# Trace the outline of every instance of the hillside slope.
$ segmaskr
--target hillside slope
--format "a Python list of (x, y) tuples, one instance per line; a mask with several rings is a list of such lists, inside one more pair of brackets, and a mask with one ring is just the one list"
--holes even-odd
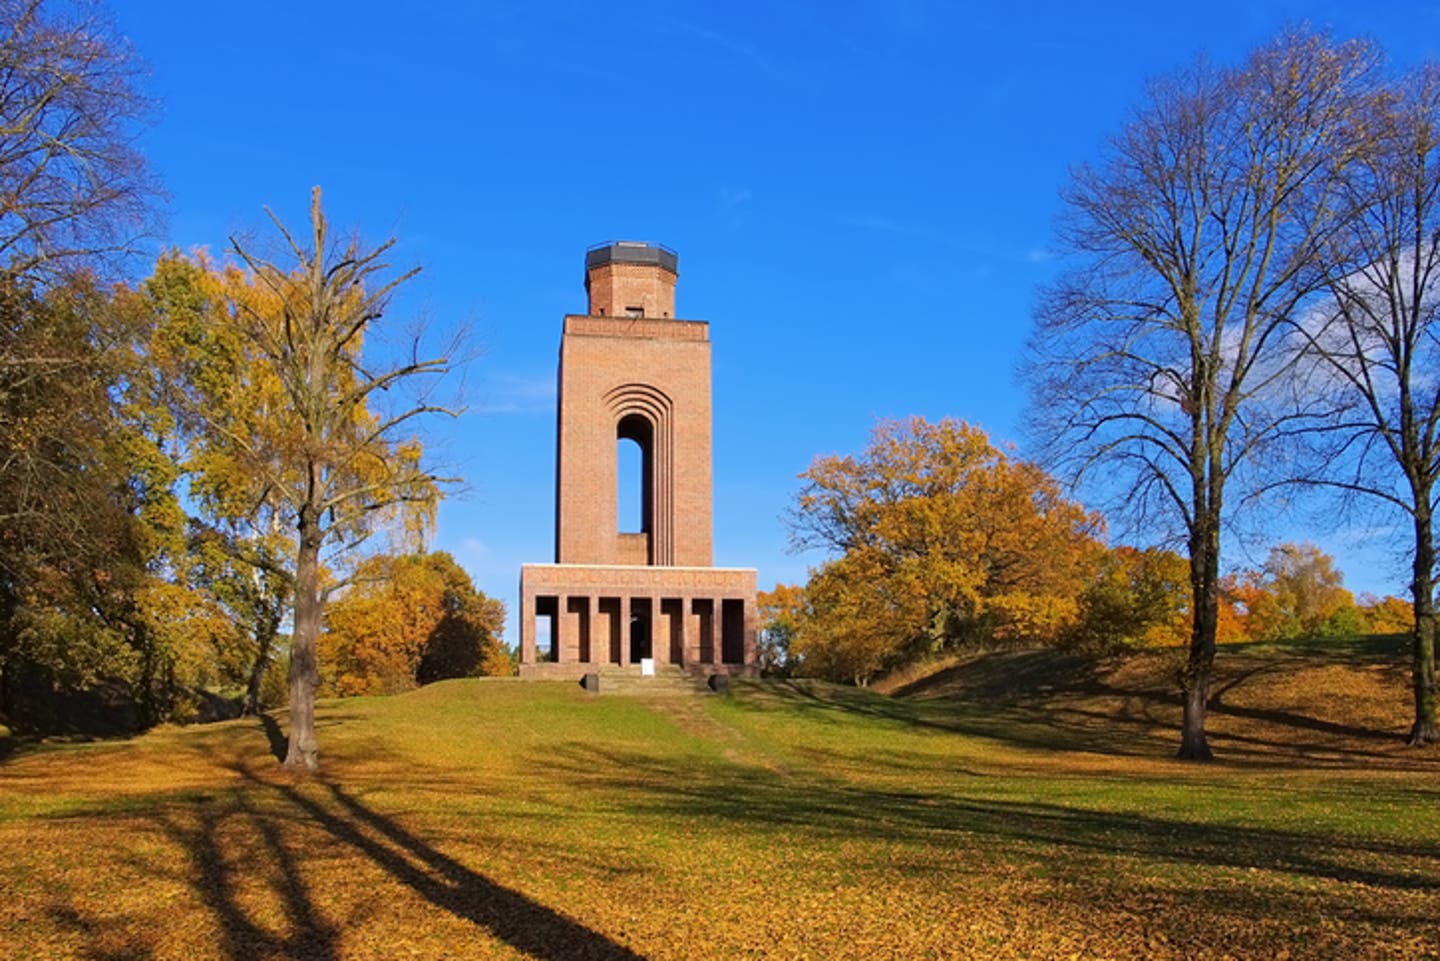
[(1223, 653), (1237, 683), (1222, 694), (1220, 762), (1202, 767), (1174, 762), (1162, 659), (1116, 663), (1067, 659), (1050, 653), (992, 655), (928, 680), (901, 698), (819, 683), (738, 683), (729, 697), (591, 697), (569, 683), (446, 681), (403, 696), (323, 702), (318, 713), (322, 772), (300, 779), (277, 767), (285, 717), (160, 730), (132, 740), (22, 748), (0, 758), (0, 850), (7, 852), (0, 899), (0, 953), (8, 958), (443, 959), (938, 958), (1416, 958), (1436, 955), (1440, 926), (1440, 754), (1403, 751), (1384, 731), (1344, 729), (1340, 714), (1314, 712), (1307, 703), (1329, 671), (1358, 685), (1372, 673), (1386, 692), (1394, 669), (1362, 650), (1323, 658), (1259, 651)]
[[(1341, 641), (1223, 645), (1217, 653), (1208, 726), (1216, 755), (1236, 762), (1280, 761), (1287, 758), (1321, 762), (1365, 759), (1370, 763), (1411, 763), (1417, 754), (1403, 746), (1413, 716), (1406, 637), (1382, 636)], [(957, 730), (1043, 745), (1124, 754), (1156, 755), (1178, 742), (1181, 707), (1177, 678), (1185, 659), (1183, 650), (1149, 650), (1121, 656), (1100, 657), (1045, 650), (976, 653), (949, 661), (927, 676), (914, 676), (890, 687), (894, 696), (943, 708)]]

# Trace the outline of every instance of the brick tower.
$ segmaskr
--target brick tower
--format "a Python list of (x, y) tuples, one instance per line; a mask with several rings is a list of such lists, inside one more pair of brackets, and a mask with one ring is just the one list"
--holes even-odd
[[(710, 344), (706, 322), (673, 319), (678, 259), (668, 247), (619, 241), (589, 249), (586, 258), (587, 314), (565, 316), (560, 350), (558, 406), (556, 564), (524, 564), (521, 573), (521, 675), (573, 677), (606, 665), (631, 665), (645, 659), (703, 673), (752, 673), (755, 668), (755, 569), (712, 568)], [(619, 443), (632, 441), (640, 450), (639, 531), (621, 531), (619, 524)]]

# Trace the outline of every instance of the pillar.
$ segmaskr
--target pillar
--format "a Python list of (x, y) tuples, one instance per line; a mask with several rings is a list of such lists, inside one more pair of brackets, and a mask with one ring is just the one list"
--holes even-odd
[(522, 664), (536, 664), (536, 651), (535, 620), (536, 614), (534, 593), (526, 591), (522, 588), (522, 601), (520, 619), (520, 643), (521, 649), (520, 660)]
[(620, 665), (630, 665), (630, 628), (631, 600), (629, 594), (623, 594), (620, 599), (619, 631), (620, 639)]
[(757, 619), (758, 615), (755, 596), (746, 596), (744, 600), (744, 663), (749, 671), (757, 671), (758, 657)]

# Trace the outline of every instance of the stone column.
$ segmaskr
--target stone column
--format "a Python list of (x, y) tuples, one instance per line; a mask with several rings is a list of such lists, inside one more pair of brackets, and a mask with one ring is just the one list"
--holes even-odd
[(657, 665), (669, 663), (669, 632), (667, 628), (662, 639), (660, 628), (661, 624), (665, 622), (668, 629), (668, 622), (663, 621), (661, 607), (661, 598), (653, 593), (649, 598), (651, 613), (650, 633), (651, 637), (651, 656)]
[(701, 664), (700, 629), (700, 616), (696, 610), (694, 597), (688, 597), (683, 600), (682, 613), (684, 628), (684, 658), (687, 668)]
[(582, 602), (580, 613), (578, 613), (577, 656), (583, 651), (587, 663), (594, 664), (602, 660), (597, 651), (595, 621), (596, 605), (594, 596), (586, 595), (578, 599)]
[(620, 597), (619, 631), (620, 639), (620, 665), (630, 665), (630, 627), (631, 599), (627, 592)]
[(567, 595), (561, 593), (556, 595), (556, 612), (552, 622), (552, 636), (551, 640), (555, 663), (560, 663), (568, 661), (562, 640), (570, 633), (566, 630), (567, 608)]
[(522, 583), (522, 601), (520, 619), (520, 664), (536, 664), (535, 609), (535, 599), (533, 593), (525, 589)]
[(724, 640), (725, 636), (724, 611), (724, 598), (716, 596), (712, 601), (711, 633), (713, 657), (713, 663), (718, 667), (724, 665)]

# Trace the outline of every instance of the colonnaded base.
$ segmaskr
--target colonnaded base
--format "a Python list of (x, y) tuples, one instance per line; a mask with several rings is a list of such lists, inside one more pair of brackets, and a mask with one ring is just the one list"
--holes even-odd
[(757, 574), (756, 569), (559, 564), (526, 564), (521, 571), (520, 677), (570, 679), (607, 665), (630, 666), (652, 658), (656, 666), (672, 665), (691, 673), (741, 675), (756, 673), (756, 618)]

